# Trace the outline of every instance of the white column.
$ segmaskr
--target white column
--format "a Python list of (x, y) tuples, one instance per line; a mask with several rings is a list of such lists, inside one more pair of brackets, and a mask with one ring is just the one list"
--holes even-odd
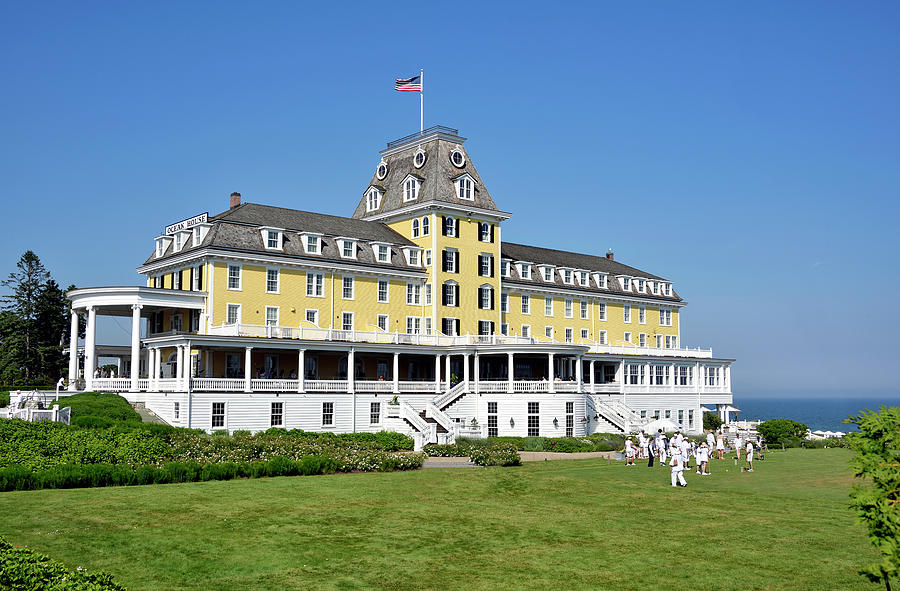
[(596, 392), (595, 383), (595, 360), (591, 359), (589, 362), (589, 378), (590, 386), (589, 390), (591, 394)]
[(508, 354), (508, 393), (514, 393), (514, 388), (513, 384), (514, 380), (514, 355), (511, 351)]
[(731, 379), (730, 373), (731, 369), (730, 365), (723, 367), (723, 385), (726, 391), (730, 392)]
[(301, 393), (305, 391), (305, 349), (300, 348), (298, 352), (298, 392)]
[(154, 385), (155, 349), (148, 347), (147, 352), (147, 362), (148, 384), (148, 391), (154, 391)]
[(140, 363), (140, 315), (141, 305), (136, 304), (132, 306), (131, 348), (131, 379), (130, 390), (134, 392), (138, 390), (138, 383)]
[(251, 383), (252, 369), (251, 365), (252, 360), (251, 357), (252, 347), (245, 347), (244, 374), (244, 392), (251, 392)]
[(583, 393), (583, 379), (582, 372), (583, 374), (582, 363), (582, 356), (577, 356), (575, 361), (576, 363), (575, 370), (575, 374), (577, 385), (577, 392)]
[(194, 376), (191, 350), (192, 348), (189, 341), (184, 348), (184, 369), (185, 367), (184, 385), (185, 391), (190, 392), (191, 390), (191, 380)]
[(478, 391), (480, 378), (480, 366), (479, 355), (477, 351), (474, 354), (473, 368), (474, 374), (473, 382), (474, 380), (474, 388), (476, 392)]
[(470, 353), (464, 353), (463, 358), (464, 358), (463, 371), (463, 380), (465, 384), (464, 388), (465, 392), (469, 393), (470, 385), (470, 376), (469, 361)]
[(175, 358), (176, 366), (175, 370), (176, 390), (181, 392), (184, 376), (184, 360), (183, 345), (176, 345)]
[(96, 326), (96, 309), (92, 306), (87, 308), (88, 314), (85, 343), (85, 367), (84, 367), (86, 386), (86, 390), (91, 391), (93, 387), (94, 372), (96, 363), (95, 352)]
[(69, 363), (69, 378), (68, 391), (75, 391), (77, 388), (78, 366), (78, 345), (79, 313), (73, 309), (71, 312), (71, 320), (69, 348), (70, 352)]
[(347, 392), (352, 394), (355, 390), (354, 386), (355, 376), (355, 351), (352, 347), (348, 352), (347, 371)]
[(553, 393), (555, 392), (555, 386), (554, 382), (555, 378), (554, 353), (548, 353), (548, 373), (549, 379), (548, 388), (548, 392)]
[(450, 379), (451, 371), (451, 357), (449, 353), (445, 357), (445, 374), (444, 376), (446, 384), (446, 388), (448, 391), (451, 387), (451, 377)]
[(435, 355), (435, 393), (440, 393), (440, 387), (441, 383), (440, 374), (440, 355)]
[(156, 390), (158, 391), (159, 387), (161, 368), (162, 348), (156, 348), (155, 351), (153, 368), (154, 374), (154, 382)]
[(400, 391), (399, 386), (399, 353), (394, 351), (393, 358), (393, 368), (392, 375), (393, 385), (392, 389), (394, 394), (399, 394)]

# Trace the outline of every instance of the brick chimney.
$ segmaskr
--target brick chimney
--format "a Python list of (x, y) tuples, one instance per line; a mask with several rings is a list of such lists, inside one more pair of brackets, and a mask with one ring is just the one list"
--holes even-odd
[(240, 205), (241, 205), (241, 194), (238, 192), (233, 192), (230, 196), (230, 209), (232, 209)]
[[(611, 261), (614, 261), (614, 254), (612, 249), (609, 249), (605, 256), (606, 256), (607, 259)], [(239, 200), (239, 195), (238, 198)]]

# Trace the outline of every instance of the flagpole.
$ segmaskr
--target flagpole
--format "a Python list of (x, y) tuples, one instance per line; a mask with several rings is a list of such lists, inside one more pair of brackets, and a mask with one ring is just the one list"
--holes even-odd
[(424, 70), (420, 68), (420, 136), (423, 132), (424, 128)]

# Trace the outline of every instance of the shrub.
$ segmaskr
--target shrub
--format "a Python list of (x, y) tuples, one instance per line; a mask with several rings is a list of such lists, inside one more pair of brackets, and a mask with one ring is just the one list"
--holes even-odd
[(110, 393), (85, 392), (70, 396), (62, 397), (55, 404), (59, 404), (60, 408), (71, 407), (73, 423), (77, 417), (85, 417), (89, 416), (103, 418), (112, 421), (119, 421), (133, 423), (141, 423), (141, 417), (124, 398), (116, 394)]
[(470, 452), (469, 458), (474, 463), (481, 466), (515, 466), (521, 464), (521, 459), (518, 452), (515, 447), (509, 444), (499, 444), (491, 447), (477, 448), (473, 448)]
[(5, 407), (9, 406), (10, 400), (10, 395), (9, 391), (0, 391), (0, 407)]
[(49, 589), (57, 591), (122, 591), (126, 589), (115, 582), (110, 574), (101, 571), (93, 572), (80, 569), (72, 570), (44, 555), (27, 548), (15, 548), (4, 539), (0, 537), (0, 589), (5, 589), (27, 591)]
[(780, 418), (762, 422), (757, 426), (757, 430), (765, 439), (767, 443), (771, 445), (785, 442), (789, 439), (803, 439), (806, 435), (808, 431), (808, 427), (804, 424), (788, 419)]

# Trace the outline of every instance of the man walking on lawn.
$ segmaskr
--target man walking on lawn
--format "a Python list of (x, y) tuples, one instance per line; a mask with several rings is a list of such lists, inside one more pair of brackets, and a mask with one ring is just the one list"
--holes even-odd
[(673, 451), (672, 457), (670, 462), (671, 472), (671, 486), (673, 487), (677, 486), (686, 487), (687, 485), (683, 475), (684, 465), (681, 455), (678, 451)]

